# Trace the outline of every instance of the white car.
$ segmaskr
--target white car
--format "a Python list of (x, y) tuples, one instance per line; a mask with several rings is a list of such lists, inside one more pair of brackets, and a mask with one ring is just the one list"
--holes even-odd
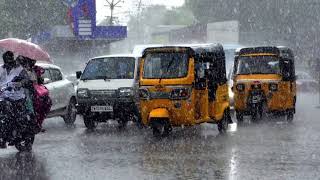
[(52, 101), (52, 105), (51, 110), (47, 117), (49, 118), (54, 117), (62, 117), (67, 125), (71, 125), (75, 122), (77, 113), (76, 106), (76, 96), (74, 85), (72, 82), (65, 78), (65, 77), (58, 66), (51, 64), (38, 63), (35, 65), (37, 65), (45, 69), (45, 73), (42, 75), (44, 79), (44, 84), (47, 88), (49, 91), (49, 95)]
[(90, 59), (82, 73), (81, 71), (77, 72), (77, 77), (79, 80), (77, 88), (77, 109), (79, 114), (83, 116), (85, 126), (89, 129), (94, 129), (98, 122), (105, 122), (109, 119), (118, 120), (120, 127), (124, 127), (129, 120), (137, 122), (139, 126), (140, 121), (140, 117), (138, 105), (138, 69), (139, 59), (136, 55), (129, 54), (123, 55), (114, 55), (102, 56)]

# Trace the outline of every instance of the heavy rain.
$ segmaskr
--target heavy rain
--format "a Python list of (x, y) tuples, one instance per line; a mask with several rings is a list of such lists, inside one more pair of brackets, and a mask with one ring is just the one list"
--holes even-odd
[(267, 179), (318, 179), (320, 175), (320, 146), (317, 142), (320, 138), (320, 56), (319, 50), (320, 42), (320, 2), (313, 0), (120, 0), (57, 0), (53, 1), (27, 0), (0, 0), (0, 180), (113, 179)]

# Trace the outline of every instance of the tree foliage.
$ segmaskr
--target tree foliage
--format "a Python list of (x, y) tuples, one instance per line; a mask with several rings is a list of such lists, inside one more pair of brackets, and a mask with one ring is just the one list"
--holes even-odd
[(147, 27), (147, 29), (154, 28), (159, 25), (189, 25), (193, 23), (194, 19), (192, 12), (188, 9), (184, 7), (169, 9), (162, 5), (155, 5), (153, 6), (149, 6), (145, 8), (140, 12), (133, 16), (131, 16), (129, 21), (128, 26), (131, 31), (135, 30), (140, 32), (141, 30), (142, 29), (138, 27)]
[(57, 1), (27, 0), (0, 0), (1, 5), (0, 10), (0, 14), (2, 18), (0, 20), (0, 35), (2, 38), (6, 37), (10, 34), (15, 37), (23, 38), (27, 38), (39, 32), (48, 30), (52, 26), (65, 23), (66, 12), (67, 8), (63, 5), (62, 1)]
[(194, 15), (197, 22), (204, 23), (226, 20), (236, 19), (239, 14), (238, 7), (240, 6), (241, 0), (185, 0), (185, 6), (189, 9), (191, 10)]

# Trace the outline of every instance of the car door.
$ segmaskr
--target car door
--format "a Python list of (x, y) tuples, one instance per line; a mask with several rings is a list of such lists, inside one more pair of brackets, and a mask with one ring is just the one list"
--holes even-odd
[(70, 99), (70, 94), (66, 89), (67, 84), (66, 83), (60, 70), (61, 69), (51, 68), (50, 71), (53, 81), (52, 83), (54, 90), (56, 101), (57, 109), (61, 109), (66, 107), (67, 106)]
[(51, 111), (56, 110), (57, 108), (57, 100), (56, 95), (57, 97), (55, 90), (53, 82), (54, 83), (53, 77), (52, 77), (50, 72), (50, 68), (44, 68), (45, 70), (44, 74), (42, 74), (42, 78), (43, 78), (45, 82), (45, 86), (49, 91), (49, 95), (52, 101)]

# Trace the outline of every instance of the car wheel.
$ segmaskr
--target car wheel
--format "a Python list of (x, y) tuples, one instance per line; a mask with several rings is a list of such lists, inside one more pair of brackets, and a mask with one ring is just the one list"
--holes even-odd
[(86, 128), (91, 129), (92, 129), (96, 128), (97, 124), (96, 120), (95, 122), (93, 118), (86, 115), (83, 116), (84, 123), (86, 127)]
[(139, 129), (145, 128), (144, 127), (144, 126), (142, 122), (141, 116), (139, 114), (135, 113), (133, 113), (130, 117), (131, 120), (136, 124)]
[(219, 132), (222, 134), (226, 133), (228, 128), (230, 116), (230, 114), (229, 110), (226, 110), (224, 113), (223, 118), (219, 121), (217, 125), (218, 127)]
[(126, 128), (128, 120), (127, 122), (127, 119), (124, 117), (123, 117), (118, 120), (119, 128), (119, 129), (123, 129)]
[(74, 124), (75, 120), (76, 120), (77, 112), (76, 105), (76, 101), (73, 99), (71, 99), (69, 104), (67, 108), (67, 113), (63, 118), (64, 120), (67, 125), (71, 125)]

